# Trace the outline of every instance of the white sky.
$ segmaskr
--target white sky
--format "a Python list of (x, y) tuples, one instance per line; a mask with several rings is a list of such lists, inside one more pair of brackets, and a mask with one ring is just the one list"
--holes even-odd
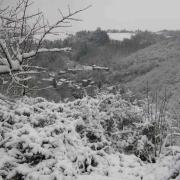
[[(76, 10), (91, 4), (94, 6), (78, 15), (84, 22), (77, 22), (73, 23), (73, 28), (71, 28), (72, 31), (76, 31), (84, 29), (91, 30), (95, 29), (100, 26), (103, 29), (109, 29), (113, 28), (118, 29), (123, 29), (125, 28), (131, 30), (141, 29), (144, 30), (146, 29), (155, 31), (165, 29), (180, 29), (180, 0), (34, 0), (35, 2), (34, 7), (33, 7), (44, 11), (50, 22), (55, 21), (59, 15), (57, 10), (58, 8), (67, 13), (67, 7), (69, 4), (72, 10)], [(14, 2), (17, 0), (5, 0), (6, 3), (10, 2)]]

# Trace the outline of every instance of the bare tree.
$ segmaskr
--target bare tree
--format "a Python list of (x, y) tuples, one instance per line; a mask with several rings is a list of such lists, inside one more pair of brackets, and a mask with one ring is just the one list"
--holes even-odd
[[(38, 11), (35, 13), (30, 13), (32, 2), (29, 0), (19, 0), (16, 6), (12, 7), (8, 6), (0, 9), (0, 75), (5, 73), (10, 75), (12, 82), (17, 84), (25, 88), (29, 88), (25, 82), (31, 78), (30, 73), (36, 73), (39, 67), (30, 67), (28, 62), (32, 59), (31, 58), (42, 52), (63, 51), (69, 51), (71, 48), (53, 49), (49, 49), (41, 48), (41, 45), (46, 36), (54, 33), (54, 30), (66, 27), (70, 27), (71, 21), (78, 21), (80, 20), (73, 17), (80, 12), (85, 10), (89, 7), (72, 12), (68, 6), (68, 12), (65, 16), (59, 9), (60, 18), (53, 24), (50, 24), (45, 18), (42, 12)], [(35, 68), (36, 71), (31, 69)]]

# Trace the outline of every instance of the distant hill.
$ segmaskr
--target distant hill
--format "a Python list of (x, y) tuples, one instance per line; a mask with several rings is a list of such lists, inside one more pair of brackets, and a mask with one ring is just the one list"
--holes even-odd
[(166, 88), (166, 90), (171, 102), (178, 99), (180, 96), (180, 38), (175, 39), (168, 39), (136, 52), (127, 57), (120, 60), (116, 70), (113, 74), (114, 81), (118, 81), (123, 84), (130, 88), (134, 91), (141, 94), (146, 94), (147, 88), (147, 81), (151, 92), (158, 92), (159, 94), (163, 94)]
[[(69, 56), (59, 53), (54, 53), (42, 55), (37, 57), (38, 61), (36, 63), (40, 65), (46, 66), (53, 69), (59, 66), (65, 66), (66, 62), (69, 60), (82, 64), (89, 65), (94, 65), (92, 64), (107, 66), (111, 67), (116, 66), (120, 59), (130, 55), (130, 54), (135, 52), (141, 49), (145, 48), (162, 40), (165, 39), (165, 36), (147, 31), (138, 31), (130, 37), (132, 33), (130, 31), (127, 37), (127, 32), (113, 33), (111, 34), (116, 34), (117, 37), (111, 37), (107, 32), (102, 30), (99, 28), (94, 31), (81, 31), (76, 33), (76, 34), (69, 37), (64, 40), (46, 41), (42, 44), (46, 48), (51, 48), (72, 47), (72, 51)], [(123, 34), (123, 37), (120, 37), (120, 34)]]
[[(121, 59), (139, 50), (147, 47), (160, 41), (164, 39), (166, 39), (163, 35), (154, 33), (147, 31), (140, 31), (135, 34), (130, 38), (129, 33), (127, 38), (123, 38), (119, 36), (119, 33), (114, 33), (119, 37), (114, 38), (114, 39), (105, 32), (100, 29), (95, 30), (97, 31), (83, 31), (79, 32), (74, 36), (66, 40), (68, 45), (72, 46), (73, 50), (71, 58), (72, 61), (76, 61), (87, 65), (97, 64), (98, 65), (103, 65), (108, 66), (114, 68), (120, 60)], [(127, 34), (122, 33), (122, 34), (127, 35)]]
[(180, 31), (179, 30), (173, 31), (175, 30), (163, 30), (156, 32), (156, 34), (160, 34), (168, 38), (172, 38), (172, 37), (176, 38), (176, 37), (180, 36)]
[[(129, 88), (141, 96), (146, 94), (147, 86), (147, 81), (150, 89), (153, 93), (156, 91), (161, 94), (167, 89), (168, 96), (171, 98), (171, 102), (179, 96), (180, 84), (180, 38), (178, 31), (162, 31), (158, 33), (154, 33), (146, 31), (142, 32), (138, 32), (131, 39), (127, 39), (121, 42), (119, 41), (113, 41), (108, 37), (106, 32), (99, 29), (95, 31), (85, 31), (79, 32), (75, 35), (68, 38), (62, 42), (54, 42), (48, 43), (48, 47), (52, 47), (71, 46), (73, 51), (69, 54), (61, 53), (41, 54), (34, 60), (33, 64), (45, 67), (51, 72), (53, 71), (58, 72), (65, 69), (70, 65), (75, 66), (79, 64), (88, 65), (92, 65), (94, 64), (104, 66), (108, 66), (111, 70), (105, 75), (100, 76), (103, 77), (102, 81), (108, 85), (120, 84), (121, 85)], [(82, 79), (91, 78), (92, 74), (85, 73), (77, 76), (73, 75), (73, 79)], [(97, 79), (96, 76), (98, 74), (93, 74), (93, 79)], [(168, 33), (171, 37), (167, 38)]]

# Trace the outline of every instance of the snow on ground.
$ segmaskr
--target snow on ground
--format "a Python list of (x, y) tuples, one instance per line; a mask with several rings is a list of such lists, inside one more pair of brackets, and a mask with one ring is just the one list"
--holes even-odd
[(125, 39), (131, 39), (131, 36), (135, 34), (133, 33), (108, 33), (110, 39), (112, 40), (123, 41)]
[[(157, 163), (153, 164), (148, 164), (142, 163), (139, 159), (139, 162), (135, 157), (131, 156), (123, 155), (120, 156), (124, 158), (124, 162), (121, 158), (119, 166), (118, 163), (115, 167), (110, 167), (111, 170), (113, 168), (114, 172), (108, 176), (96, 175), (83, 175), (78, 177), (78, 180), (85, 180), (83, 179), (90, 180), (167, 180), (174, 179), (179, 180), (180, 178), (178, 175), (180, 170), (180, 152), (179, 154), (168, 156), (164, 156), (159, 159)], [(120, 168), (117, 167), (121, 166), (120, 167)]]
[[(92, 144), (86, 137), (82, 137), (80, 133), (78, 133), (84, 124), (84, 121), (89, 121), (89, 125), (95, 128), (100, 126), (97, 119), (91, 118), (94, 112), (98, 112), (98, 108), (103, 106), (106, 99), (104, 96), (95, 99), (87, 97), (81, 100), (77, 100), (73, 102), (65, 103), (57, 103), (49, 102), (41, 98), (24, 98), (14, 103), (10, 103), (0, 100), (0, 179), (9, 179), (42, 180), (101, 180), (169, 180), (172, 178), (178, 180), (180, 169), (180, 150), (177, 148), (172, 150), (168, 150), (157, 162), (153, 164), (142, 162), (139, 158), (132, 154), (127, 155), (116, 152), (109, 146), (107, 141), (104, 136), (100, 136), (103, 148), (98, 149), (99, 143), (95, 144), (96, 148), (92, 149)], [(126, 102), (122, 102), (120, 112), (130, 106)], [(101, 135), (102, 129), (95, 133)], [(118, 107), (118, 101), (115, 106)], [(110, 107), (109, 101), (107, 102)]]

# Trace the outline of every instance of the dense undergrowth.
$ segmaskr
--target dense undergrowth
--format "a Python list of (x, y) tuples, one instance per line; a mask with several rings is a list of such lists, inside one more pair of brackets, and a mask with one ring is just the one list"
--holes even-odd
[[(9, 102), (1, 101), (0, 112), (0, 178), (17, 180), (25, 179), (29, 180), (44, 179), (74, 179), (79, 177), (79, 175), (87, 175), (96, 174), (109, 177), (118, 174), (122, 174), (120, 177), (136, 179), (146, 179), (145, 175), (146, 171), (142, 171), (145, 164), (158, 161), (160, 154), (169, 141), (164, 141), (168, 135), (169, 131), (168, 114), (159, 125), (156, 117), (155, 119), (147, 117), (147, 107), (145, 102), (141, 101), (132, 101), (130, 96), (125, 99), (119, 94), (101, 93), (94, 98), (88, 97), (71, 102), (59, 103), (49, 102), (41, 98), (31, 98), (25, 97), (15, 102)], [(176, 173), (178, 177), (177, 167), (175, 170), (170, 169), (172, 174)], [(180, 159), (179, 154), (176, 158), (176, 166)], [(157, 116), (162, 114), (156, 112)], [(165, 167), (170, 164), (167, 162)], [(126, 170), (130, 167), (130, 171)]]

